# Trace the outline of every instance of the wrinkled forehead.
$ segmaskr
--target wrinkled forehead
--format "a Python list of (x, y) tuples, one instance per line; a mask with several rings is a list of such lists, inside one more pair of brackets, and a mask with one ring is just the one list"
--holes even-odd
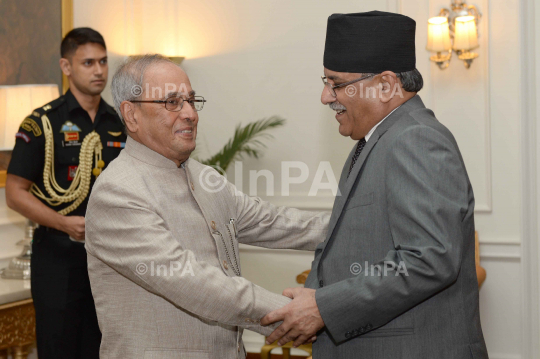
[(187, 75), (181, 68), (174, 64), (166, 62), (160, 62), (149, 67), (146, 71), (143, 80), (143, 89), (145, 97), (154, 99), (161, 98), (165, 98), (175, 96), (189, 97), (194, 95), (194, 91)]

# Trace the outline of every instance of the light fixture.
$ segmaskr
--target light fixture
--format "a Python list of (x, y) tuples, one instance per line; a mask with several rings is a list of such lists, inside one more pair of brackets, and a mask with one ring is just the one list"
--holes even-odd
[(457, 17), (455, 21), (455, 32), (453, 48), (459, 54), (458, 58), (464, 61), (466, 68), (469, 68), (473, 60), (479, 56), (478, 54), (470, 51), (471, 50), (479, 47), (476, 25), (474, 16), (464, 16), (460, 17)]
[(23, 120), (31, 114), (34, 109), (38, 108), (59, 97), (59, 92), (57, 84), (47, 84), (43, 85), (12, 85), (0, 86), (0, 150), (12, 150), (15, 144), (16, 134)]
[[(448, 67), (452, 52), (452, 47), (449, 33), (448, 20), (446, 17), (441, 16), (428, 19), (428, 42), (426, 48), (429, 51), (438, 53), (430, 57), (430, 60), (438, 64), (441, 69)], [(443, 52), (448, 52), (444, 54)]]
[(457, 54), (459, 59), (464, 61), (464, 65), (468, 69), (474, 59), (478, 57), (478, 54), (470, 51), (478, 47), (479, 48), (477, 26), (481, 18), (481, 14), (474, 5), (467, 5), (465, 1), (453, 0), (451, 6), (451, 10), (444, 8), (441, 10), (439, 16), (428, 19), (428, 40), (426, 50), (438, 53), (429, 59), (436, 63), (440, 69), (444, 69), (448, 67), (452, 54), (452, 50)]
[[(30, 115), (34, 109), (41, 107), (59, 97), (58, 85), (54, 84), (46, 84), (44, 85), (12, 85), (0, 86), (0, 150), (12, 150), (15, 144), (16, 137), (15, 136), (24, 119)], [(31, 274), (30, 271), (31, 243), (35, 227), (34, 223), (28, 219), (25, 234), (25, 238), (17, 244), (21, 244), (23, 247), (22, 253), (17, 257), (12, 259), (7, 268), (1, 270), (1, 277), (7, 279), (29, 279)]]

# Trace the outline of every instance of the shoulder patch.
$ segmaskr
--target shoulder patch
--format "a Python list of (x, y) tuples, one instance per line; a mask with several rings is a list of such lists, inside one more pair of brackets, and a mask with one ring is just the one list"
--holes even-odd
[(24, 139), (23, 140), (27, 143), (29, 143), (31, 139), (30, 138), (28, 135), (22, 132), (17, 132), (19, 133), (16, 133), (15, 137), (18, 138)]
[(28, 117), (24, 119), (20, 126), (23, 129), (34, 134), (35, 137), (39, 137), (42, 133), (41, 129), (37, 123), (32, 119)]

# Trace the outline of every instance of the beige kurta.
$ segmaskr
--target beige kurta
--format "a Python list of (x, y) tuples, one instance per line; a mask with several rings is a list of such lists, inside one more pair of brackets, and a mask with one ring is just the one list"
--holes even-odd
[(272, 329), (260, 326), (259, 321), (266, 314), (287, 304), (289, 299), (261, 288), (241, 277), (238, 242), (270, 248), (288, 248), (312, 250), (326, 237), (329, 213), (315, 213), (274, 206), (259, 199), (244, 195), (222, 177), (214, 176), (213, 169), (190, 159), (180, 166), (128, 137), (126, 147), (97, 180), (91, 195), (86, 216), (86, 243), (90, 279), (100, 327), (103, 335), (100, 352), (102, 358), (168, 358), (235, 358), (244, 356), (241, 334), (244, 327), (268, 336)]

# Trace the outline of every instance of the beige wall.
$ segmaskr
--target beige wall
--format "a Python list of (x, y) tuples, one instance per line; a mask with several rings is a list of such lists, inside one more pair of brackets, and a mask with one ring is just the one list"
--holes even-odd
[[(441, 122), (452, 130), (461, 148), (476, 196), (476, 225), (480, 235), (482, 264), (489, 274), (481, 293), (481, 317), (491, 358), (524, 358), (521, 340), (524, 315), (521, 306), (523, 299), (521, 239), (521, 159), (520, 146), (521, 86), (520, 79), (521, 63), (518, 55), (523, 45), (520, 29), (520, 0), (474, 0), (483, 15), (480, 27), (480, 56), (467, 71), (455, 55), (449, 68), (442, 71), (428, 61), (429, 53), (425, 50), (427, 17), (436, 15), (441, 7), (450, 5), (447, 0), (383, 1), (361, 1), (343, 0), (328, 2), (272, 0), (246, 0), (185, 2), (178, 0), (74, 0), (74, 26), (91, 26), (103, 34), (108, 44), (111, 70), (129, 53), (159, 52), (187, 57), (182, 66), (188, 73), (194, 88), (209, 101), (201, 114), (198, 156), (204, 157), (218, 150), (233, 133), (235, 125), (274, 115), (281, 115), (289, 121), (285, 127), (276, 131), (263, 159), (244, 161), (243, 190), (248, 193), (249, 170), (271, 170), (276, 178), (275, 194), (280, 194), (280, 161), (301, 161), (307, 163), (310, 173), (306, 184), (291, 185), (291, 197), (267, 197), (271, 202), (309, 209), (331, 209), (333, 198), (330, 190), (321, 191), (317, 197), (306, 196), (320, 161), (329, 161), (337, 177), (353, 142), (338, 135), (333, 111), (320, 104), (322, 60), (327, 15), (336, 12), (356, 12), (376, 9), (401, 12), (417, 20), (417, 66), (424, 76), (425, 87), (420, 94), (427, 106), (432, 108)], [(312, 253), (268, 251), (245, 246), (241, 250), (244, 276), (277, 293), (294, 284), (295, 275), (311, 266)], [(255, 333), (245, 333), (247, 349), (255, 349), (263, 343)], [(259, 180), (259, 195), (264, 196), (264, 180)], [(110, 91), (107, 87), (104, 97), (110, 102)], [(235, 178), (232, 168), (228, 177)]]
[[(232, 134), (236, 124), (279, 114), (288, 120), (287, 126), (276, 131), (263, 159), (244, 161), (243, 190), (249, 192), (249, 170), (270, 170), (275, 176), (275, 196), (265, 196), (265, 180), (258, 181), (258, 194), (275, 203), (310, 209), (331, 209), (333, 200), (331, 190), (322, 190), (316, 198), (307, 196), (319, 162), (329, 161), (337, 177), (353, 142), (338, 135), (333, 112), (320, 103), (322, 60), (327, 17), (332, 13), (380, 10), (403, 12), (417, 20), (417, 66), (424, 76), (426, 86), (420, 93), (427, 106), (433, 109), (441, 122), (452, 130), (462, 150), (476, 197), (476, 225), (480, 234), (482, 263), (488, 272), (488, 278), (481, 292), (481, 313), (487, 344), (493, 358), (512, 358), (521, 356), (521, 302), (522, 298), (520, 236), (520, 68), (519, 0), (475, 0), (483, 16), (480, 26), (480, 56), (468, 71), (455, 55), (449, 69), (442, 71), (428, 61), (429, 53), (425, 50), (427, 19), (451, 2), (446, 0), (388, 1), (357, 1), (347, 0), (328, 2), (274, 0), (270, 1), (235, 0), (226, 2), (215, 0), (188, 3), (172, 0), (147, 1), (143, 0), (101, 1), (94, 2), (75, 1), (75, 26), (94, 26), (105, 35), (114, 57), (133, 53), (158, 52), (186, 57), (183, 66), (190, 76), (193, 87), (210, 101), (201, 113), (199, 155), (203, 157), (218, 150)], [(267, 251), (245, 246), (241, 251), (244, 276), (276, 292), (294, 284), (295, 275), (311, 266), (311, 253)], [(303, 161), (310, 170), (308, 182), (290, 186), (291, 196), (280, 197), (281, 161)], [(259, 344), (256, 334), (246, 334), (247, 348), (256, 348)], [(111, 11), (98, 19), (99, 4)], [(236, 179), (232, 168), (228, 173), (231, 180)]]

